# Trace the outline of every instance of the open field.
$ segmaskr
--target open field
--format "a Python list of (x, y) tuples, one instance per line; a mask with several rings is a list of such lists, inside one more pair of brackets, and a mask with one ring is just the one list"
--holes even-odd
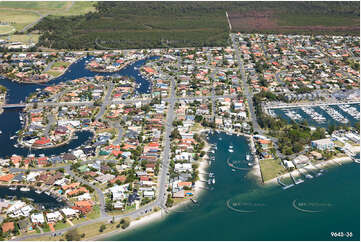
[(342, 16), (320, 15), (303, 15), (283, 13), (269, 10), (263, 11), (259, 11), (255, 10), (241, 13), (239, 12), (229, 12), (229, 17), (233, 32), (267, 32), (296, 33), (340, 33), (340, 34), (347, 33), (359, 34), (359, 30), (360, 26), (359, 22), (359, 18), (354, 17)]
[(9, 25), (0, 25), (0, 35), (4, 34), (8, 34), (14, 32), (15, 30), (15, 28), (13, 26)]
[(48, 14), (60, 16), (79, 15), (84, 14), (90, 11), (94, 11), (95, 9), (93, 6), (94, 2), (88, 1), (73, 1), (75, 2), (67, 1), (46, 1), (42, 2), (38, 1), (34, 2), (20, 1), (12, 2), (6, 1), (2, 1), (0, 4), (0, 9), (7, 9), (27, 11), (35, 11), (41, 14)]
[(265, 160), (260, 160), (260, 165), (263, 181), (265, 182), (278, 176), (286, 172), (287, 172), (286, 169), (281, 166), (279, 160), (269, 159), (263, 159)]
[(39, 39), (40, 34), (15, 34), (10, 36), (10, 41), (26, 43), (29, 43), (30, 39), (35, 43), (37, 43)]
[[(1, 1), (0, 4), (0, 22), (6, 25), (0, 25), (0, 35), (4, 35), (7, 34), (11, 36), (11, 41), (17, 41), (25, 43), (29, 43), (29, 37), (23, 37), (11, 35), (18, 31), (25, 31), (38, 21), (43, 17), (47, 15), (62, 16), (80, 15), (87, 13), (91, 11), (95, 11), (94, 2), (86, 1), (79, 1), (57, 2), (59, 1), (43, 2), (38, 1), (34, 2), (29, 2), (19, 1), (15, 2)], [(37, 43), (39, 38), (39, 34), (33, 37), (33, 42)]]
[[(36, 21), (41, 17), (38, 13), (31, 11), (24, 10), (10, 9), (2, 9), (0, 6), (0, 22), (5, 23), (7, 23), (12, 26), (17, 30), (15, 31), (20, 31), (27, 25)], [(2, 3), (1, 1), (0, 4)]]

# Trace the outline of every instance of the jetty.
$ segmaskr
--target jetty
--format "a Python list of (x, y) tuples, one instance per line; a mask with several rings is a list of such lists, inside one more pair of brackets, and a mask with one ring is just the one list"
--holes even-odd
[(278, 176), (277, 181), (282, 187), (282, 189), (286, 190), (287, 189), (294, 186), (294, 184), (287, 185), (282, 182)]
[(290, 172), (289, 174), (294, 184), (296, 185), (301, 183), (305, 181), (301, 179), (297, 179), (297, 181)]

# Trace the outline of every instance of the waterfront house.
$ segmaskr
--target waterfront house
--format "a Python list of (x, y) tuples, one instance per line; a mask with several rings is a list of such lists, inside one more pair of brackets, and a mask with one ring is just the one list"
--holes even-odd
[(293, 159), (293, 163), (296, 165), (305, 164), (309, 162), (310, 161), (308, 157), (304, 155), (301, 155), (297, 156), (297, 157)]
[(59, 211), (54, 211), (56, 212), (47, 213), (46, 216), (48, 222), (55, 222), (59, 221), (63, 219), (63, 217)]
[(61, 210), (63, 214), (64, 214), (66, 218), (74, 218), (78, 216), (79, 210), (77, 210), (70, 208), (65, 208), (61, 209)]
[(0, 176), (0, 182), (2, 182), (7, 183), (11, 181), (15, 176), (14, 174), (5, 174), (7, 175)]
[(332, 149), (334, 146), (334, 142), (330, 140), (332, 139), (326, 138), (327, 139), (323, 139), (311, 141), (311, 146), (317, 149), (321, 150), (325, 150)]

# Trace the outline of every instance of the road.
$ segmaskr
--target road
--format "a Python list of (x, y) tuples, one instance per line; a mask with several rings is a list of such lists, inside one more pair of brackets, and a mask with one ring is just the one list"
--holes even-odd
[(236, 56), (236, 60), (239, 64), (242, 81), (243, 90), (245, 97), (248, 102), (249, 112), (250, 110), (250, 116), (254, 132), (258, 132), (259, 134), (263, 134), (264, 132), (263, 131), (258, 124), (253, 103), (253, 95), (250, 91), (249, 84), (248, 86), (246, 74), (244, 68), (244, 64), (240, 56), (238, 45), (235, 39), (235, 34), (230, 34), (231, 38), (235, 52)]
[(51, 113), (50, 113), (47, 118), (48, 118), (48, 123), (46, 127), (45, 128), (44, 132), (44, 136), (47, 137), (49, 136), (49, 132), (51, 128), (52, 125), (54, 124), (56, 120), (53, 114)]
[(114, 83), (112, 82), (108, 83), (107, 88), (107, 92), (105, 96), (104, 101), (103, 101), (99, 111), (97, 115), (96, 116), (95, 120), (97, 120), (97, 121), (103, 116), (106, 109), (109, 104), (110, 104), (111, 100), (111, 95), (114, 87)]
[(121, 141), (123, 136), (123, 130), (119, 122), (113, 122), (115, 123), (110, 123), (112, 124), (114, 128), (118, 129), (118, 135), (116, 139), (115, 140), (114, 142), (113, 140), (113, 144), (116, 145), (120, 144)]

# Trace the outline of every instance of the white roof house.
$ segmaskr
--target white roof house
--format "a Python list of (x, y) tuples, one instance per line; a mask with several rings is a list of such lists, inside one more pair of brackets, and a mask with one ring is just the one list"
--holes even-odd
[(190, 171), (191, 173), (192, 169), (192, 164), (190, 163), (176, 163), (175, 166), (175, 171), (178, 172), (183, 172)]
[(59, 211), (58, 211), (51, 213), (47, 213), (46, 216), (48, 222), (56, 222), (62, 219), (63, 219), (63, 217)]
[(36, 224), (40, 223), (44, 223), (45, 221), (44, 215), (41, 213), (37, 213), (39, 214), (33, 214), (31, 215), (31, 219), (32, 223), (36, 223)]
[(71, 208), (65, 208), (61, 209), (61, 210), (64, 214), (66, 217), (70, 217), (77, 216), (77, 215), (79, 211), (80, 210), (75, 210)]
[(154, 191), (144, 191), (143, 194), (144, 197), (153, 198), (154, 196)]
[(84, 193), (84, 194), (77, 196), (77, 200), (80, 201), (87, 200), (91, 200), (91, 195), (88, 193)]

